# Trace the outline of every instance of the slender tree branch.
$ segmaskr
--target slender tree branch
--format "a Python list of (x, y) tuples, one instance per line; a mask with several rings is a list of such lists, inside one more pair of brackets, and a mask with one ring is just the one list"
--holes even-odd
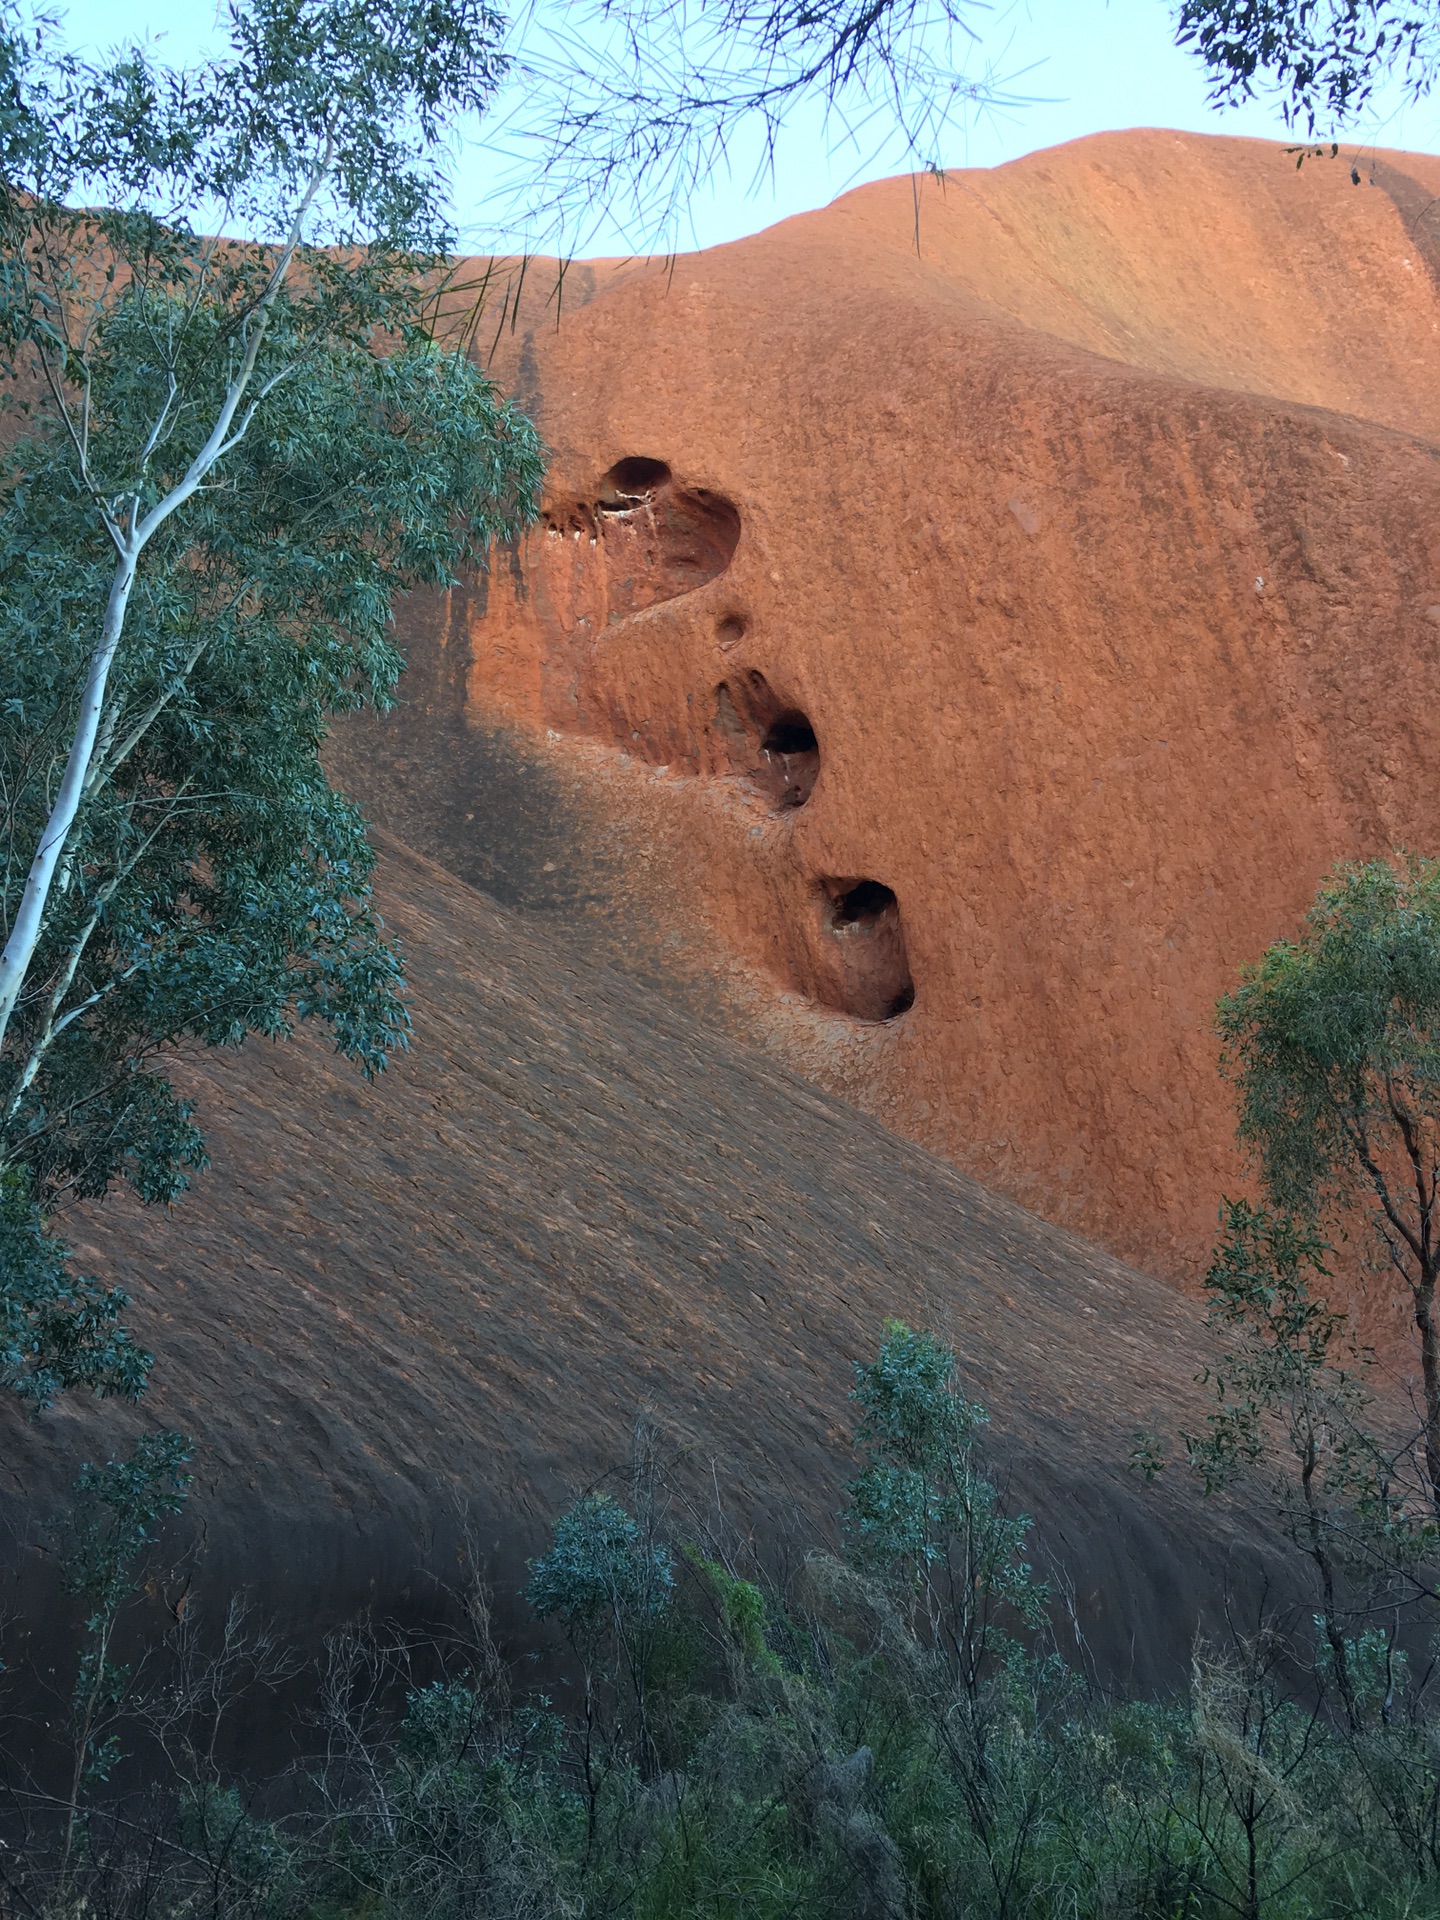
[(5, 1113), (5, 1126), (12, 1122), (50, 1047), (71, 1024), (139, 970), (139, 961), (115, 976), (62, 1017), (57, 1017), (106, 906), (178, 812), (187, 789), (183, 785), (129, 858), (98, 888), (92, 911), (74, 941), (52, 991), (43, 1024), (36, 1037)]

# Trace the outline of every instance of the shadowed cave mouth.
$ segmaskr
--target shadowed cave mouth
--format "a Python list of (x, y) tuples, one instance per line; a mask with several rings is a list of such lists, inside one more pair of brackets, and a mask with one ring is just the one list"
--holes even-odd
[[(812, 796), (820, 771), (819, 745), (811, 721), (799, 708), (786, 705), (772, 690), (762, 672), (754, 669), (716, 687), (713, 725), (713, 736), (730, 771), (750, 779), (778, 813), (804, 806)], [(743, 620), (731, 616), (740, 633), (744, 631)]]
[(898, 902), (892, 888), (872, 879), (848, 879), (823, 882), (829, 905), (828, 930), (836, 945), (839, 964), (832, 973), (832, 992), (824, 996), (840, 1010), (870, 1023), (896, 1018), (914, 1006), (915, 990), (909, 967)]
[(835, 925), (846, 925), (876, 922), (892, 908), (898, 913), (898, 903), (893, 890), (881, 883), (871, 880), (862, 880), (850, 886), (848, 890), (833, 900), (833, 917)]
[(814, 730), (806, 716), (797, 710), (790, 710), (777, 717), (766, 732), (761, 745), (764, 783), (776, 808), (782, 810), (801, 807), (811, 798), (820, 770), (819, 746)]
[(671, 470), (666, 463), (657, 459), (635, 456), (620, 460), (607, 472), (601, 484), (597, 505), (602, 511), (615, 512), (630, 511), (638, 504), (652, 497), (671, 480)]
[(680, 484), (666, 460), (634, 454), (614, 462), (585, 497), (556, 502), (546, 507), (542, 519), (551, 538), (567, 537), (576, 543), (575, 566), (585, 567), (595, 546), (603, 550), (590, 570), (588, 614), (601, 627), (701, 587), (726, 570), (742, 536), (740, 513), (732, 502), (709, 488)]

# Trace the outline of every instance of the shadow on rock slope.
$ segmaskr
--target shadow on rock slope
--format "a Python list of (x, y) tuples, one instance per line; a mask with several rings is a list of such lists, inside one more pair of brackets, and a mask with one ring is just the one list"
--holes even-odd
[(34, 1424), (5, 1407), (8, 1662), (49, 1665), (54, 1572), (39, 1530), (79, 1466), (141, 1425), (172, 1424), (196, 1437), (194, 1585), (210, 1602), (242, 1588), (301, 1645), (359, 1613), (414, 1623), (445, 1616), (470, 1539), (496, 1592), (500, 1627), (521, 1646), (529, 1631), (513, 1597), (555, 1517), (575, 1495), (626, 1459), (637, 1419), (650, 1420), (704, 1481), (718, 1471), (736, 1519), (777, 1554), (830, 1538), (849, 1459), (851, 1363), (874, 1352), (883, 1319), (897, 1314), (954, 1342), (968, 1389), (991, 1409), (997, 1457), (1018, 1502), (1036, 1514), (1040, 1566), (1063, 1569), (1074, 1612), (1061, 1623), (1105, 1674), (1150, 1687), (1183, 1677), (1196, 1617), (1218, 1618), (1227, 1589), (1250, 1600), (1268, 1551), (1243, 1512), (1202, 1504), (1180, 1475), (1148, 1487), (1126, 1469), (1137, 1422), (1201, 1418), (1194, 1377), (1207, 1349), (1196, 1308), (1170, 1290), (1006, 1202), (763, 1055), (705, 1031), (671, 1001), (574, 954), (394, 842), (386, 844), (381, 904), (411, 957), (415, 1046), (369, 1087), (314, 1038), (189, 1059), (183, 1076), (206, 1121), (214, 1165), (169, 1217), (114, 1197), (71, 1223), (79, 1253), (133, 1292), (136, 1329), (160, 1356), (144, 1407), (95, 1411), (73, 1400)]

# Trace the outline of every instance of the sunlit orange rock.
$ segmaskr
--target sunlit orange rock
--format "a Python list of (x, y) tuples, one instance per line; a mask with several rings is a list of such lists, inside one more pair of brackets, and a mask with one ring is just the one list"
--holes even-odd
[[(1293, 157), (1277, 146), (1144, 131), (1078, 142), (995, 171), (880, 183), (744, 242), (667, 262), (570, 266), (562, 289), (532, 262), (518, 303), (479, 318), (477, 348), (533, 414), (553, 452), (543, 522), (474, 590), (408, 619), (415, 666), (408, 710), (343, 762), (383, 815), (452, 865), (506, 833), (475, 763), (453, 744), (499, 735), (524, 768), (566, 793), (574, 832), (553, 835), (516, 898), (568, 905), (644, 965), (706, 990), (730, 1017), (807, 1074), (1045, 1216), (1182, 1283), (1193, 1282), (1240, 1173), (1230, 1097), (1217, 1074), (1214, 999), (1241, 965), (1291, 928), (1334, 861), (1401, 845), (1440, 851), (1440, 160)], [(566, 900), (543, 898), (543, 875), (572, 875)]]

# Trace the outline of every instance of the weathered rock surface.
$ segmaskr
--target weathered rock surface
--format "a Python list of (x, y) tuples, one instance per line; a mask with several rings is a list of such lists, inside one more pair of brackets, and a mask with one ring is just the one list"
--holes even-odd
[(170, 1217), (115, 1197), (72, 1223), (79, 1251), (132, 1289), (137, 1329), (160, 1355), (150, 1395), (138, 1411), (68, 1402), (36, 1424), (3, 1405), (6, 1659), (15, 1671), (51, 1659), (53, 1566), (38, 1523), (60, 1507), (80, 1459), (117, 1449), (137, 1424), (171, 1423), (196, 1438), (198, 1565), (154, 1589), (156, 1612), (193, 1584), (212, 1612), (242, 1587), (302, 1645), (364, 1609), (381, 1619), (444, 1616), (468, 1529), (508, 1630), (524, 1629), (515, 1594), (552, 1521), (576, 1494), (626, 1459), (637, 1418), (649, 1416), (704, 1484), (715, 1461), (732, 1518), (792, 1560), (825, 1532), (849, 1464), (851, 1362), (873, 1351), (886, 1315), (936, 1328), (958, 1347), (969, 1391), (987, 1404), (1015, 1500), (1036, 1512), (1038, 1563), (1063, 1567), (1077, 1625), (1102, 1670), (1146, 1684), (1183, 1675), (1196, 1609), (1217, 1617), (1226, 1585), (1244, 1593), (1264, 1551), (1243, 1513), (1201, 1503), (1181, 1472), (1149, 1487), (1126, 1469), (1137, 1423), (1202, 1417), (1194, 1375), (1207, 1350), (1194, 1304), (1008, 1203), (760, 1053), (707, 1033), (666, 999), (562, 945), (396, 845), (384, 860), (383, 906), (411, 955), (414, 1049), (368, 1087), (314, 1038), (195, 1058), (185, 1071), (209, 1127), (214, 1165)]
[(382, 897), (412, 956), (415, 1051), (367, 1088), (313, 1039), (188, 1061), (215, 1163), (172, 1219), (114, 1200), (73, 1227), (81, 1252), (128, 1285), (160, 1368), (140, 1413), (71, 1405), (33, 1426), (5, 1408), (9, 1598), (43, 1666), (54, 1572), (36, 1532), (77, 1468), (140, 1421), (176, 1423), (197, 1437), (201, 1589), (248, 1587), (302, 1639), (354, 1613), (443, 1613), (467, 1528), (504, 1605), (558, 1509), (624, 1457), (639, 1414), (735, 1479), (734, 1512), (778, 1549), (825, 1520), (846, 1470), (849, 1367), (896, 1313), (953, 1339), (1050, 1562), (1068, 1570), (1077, 1621), (1102, 1668), (1147, 1684), (1183, 1672), (1192, 1620), (1252, 1580), (1263, 1546), (1244, 1514), (1202, 1504), (1180, 1474), (1146, 1488), (1124, 1466), (1137, 1423), (1196, 1424), (1205, 1341), (1195, 1305), (1112, 1256), (1193, 1280), (1235, 1165), (1209, 1014), (1237, 965), (1291, 925), (1332, 860), (1405, 842), (1438, 850), (1440, 311), (1427, 232), (1440, 162), (1388, 157), (1361, 178), (1263, 146), (1147, 133), (1094, 140), (987, 175), (878, 186), (740, 245), (661, 268), (603, 263), (568, 270), (562, 310), (538, 267), (481, 344), (555, 448), (545, 523), (484, 582), (407, 615), (416, 665), (398, 714), (336, 737), (335, 766), (391, 832)]
[(1241, 1182), (1211, 1026), (1213, 1003), (1242, 963), (1292, 927), (1331, 863), (1404, 845), (1440, 851), (1440, 463), (1439, 161), (1410, 156), (1304, 164), (1266, 144), (1137, 132), (1088, 140), (994, 171), (872, 186), (742, 243), (668, 263), (571, 267), (560, 304), (539, 266), (481, 343), (555, 449), (544, 524), (477, 589), (410, 617), (416, 660), (407, 713), (339, 751), (341, 768), (399, 832), (502, 898), (566, 912), (652, 973), (695, 982), (780, 1058), (997, 1189), (1170, 1279), (1193, 1285), (1212, 1240), (1218, 1197)]

